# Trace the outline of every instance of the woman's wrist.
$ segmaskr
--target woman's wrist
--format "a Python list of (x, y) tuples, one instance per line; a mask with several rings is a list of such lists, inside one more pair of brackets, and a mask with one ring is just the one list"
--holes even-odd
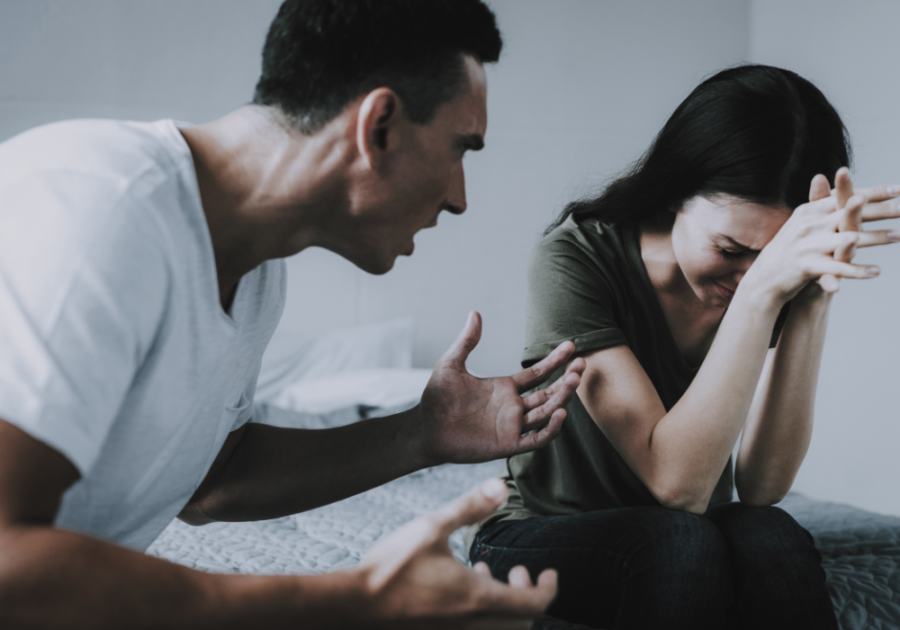
[(768, 287), (755, 283), (749, 272), (739, 285), (728, 310), (734, 310), (736, 305), (739, 309), (745, 309), (753, 312), (760, 317), (770, 317), (775, 320), (786, 302), (782, 297)]
[(796, 297), (791, 301), (792, 309), (810, 308), (815, 309), (828, 308), (834, 294), (827, 292), (820, 286), (818, 282), (810, 282), (804, 289), (800, 291)]

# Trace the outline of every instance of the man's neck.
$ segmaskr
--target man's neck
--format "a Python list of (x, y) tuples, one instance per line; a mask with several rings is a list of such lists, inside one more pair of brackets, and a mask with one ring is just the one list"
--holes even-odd
[(223, 308), (228, 308), (240, 278), (266, 260), (288, 256), (316, 243), (317, 224), (321, 222), (322, 214), (340, 204), (339, 186), (335, 186), (334, 173), (341, 150), (333, 134), (306, 136), (288, 129), (266, 108), (250, 106), (238, 110), (219, 120), (198, 127), (182, 129), (182, 133), (192, 153), (202, 204), (212, 241)]

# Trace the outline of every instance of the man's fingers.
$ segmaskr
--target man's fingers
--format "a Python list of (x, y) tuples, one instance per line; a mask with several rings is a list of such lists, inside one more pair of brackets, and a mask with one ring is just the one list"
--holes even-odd
[(478, 488), (462, 496), (435, 512), (431, 517), (437, 520), (443, 537), (447, 537), (454, 531), (464, 526), (473, 524), (494, 512), (506, 499), (508, 492), (505, 484), (500, 478), (494, 478), (485, 482)]
[(528, 396), (522, 399), (525, 406), (525, 411), (527, 412), (544, 404), (563, 386), (562, 379), (560, 379), (549, 387), (535, 392)]
[(545, 446), (556, 437), (559, 433), (567, 413), (564, 408), (559, 408), (554, 411), (544, 427), (534, 433), (530, 433), (521, 437), (514, 453), (512, 454), (519, 454), (532, 451)]
[[(485, 590), (485, 598), (487, 609), (492, 612), (519, 615), (526, 617), (536, 617), (543, 613), (555, 597), (557, 589), (556, 573), (552, 570), (546, 570), (540, 576), (535, 586), (512, 585), (508, 586), (498, 582), (490, 583)], [(510, 578), (519, 566), (510, 573)], [(527, 571), (522, 568), (525, 572), (527, 580)]]
[(556, 410), (565, 407), (575, 393), (580, 383), (580, 375), (576, 373), (568, 373), (547, 390), (554, 389), (548, 400), (539, 406), (528, 411), (525, 415), (523, 426), (523, 432), (530, 431), (545, 425)]
[(532, 587), (530, 576), (527, 569), (523, 566), (516, 566), (511, 569), (508, 575), (508, 584), (513, 587), (524, 588), (528, 588)]
[(480, 340), (482, 329), (482, 322), (480, 314), (476, 311), (471, 311), (468, 316), (466, 323), (464, 327), (454, 342), (442, 358), (456, 365), (456, 367), (461, 369), (465, 367), (465, 362)]
[(545, 569), (539, 576), (537, 582), (537, 587), (551, 588), (555, 591), (557, 589), (558, 577), (556, 570), (552, 569)]
[(519, 392), (522, 393), (538, 385), (544, 381), (570, 358), (575, 351), (575, 345), (570, 341), (565, 341), (560, 345), (544, 359), (521, 371), (512, 376)]
[(584, 363), (584, 359), (579, 358), (569, 367), (564, 375), (547, 388), (537, 391), (524, 398), (525, 411), (528, 412), (544, 404), (554, 396), (560, 389), (567, 388), (575, 388), (579, 387), (581, 375), (584, 369), (581, 364)]
[(488, 577), (491, 577), (491, 572), (489, 566), (484, 562), (477, 562), (472, 568), (475, 573)]

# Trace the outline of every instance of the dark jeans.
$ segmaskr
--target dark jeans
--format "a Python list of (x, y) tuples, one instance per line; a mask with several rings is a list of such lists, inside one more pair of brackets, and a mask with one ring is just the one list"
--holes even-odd
[(775, 507), (753, 507), (734, 502), (712, 507), (704, 516), (657, 507), (640, 507), (603, 510), (568, 516), (551, 516), (496, 523), (480, 532), (469, 554), (472, 562), (486, 561), (495, 577), (504, 581), (510, 569), (519, 564), (528, 568), (533, 580), (546, 567), (559, 571), (559, 592), (547, 613), (558, 618), (596, 628), (721, 630), (725, 628), (815, 630), (838, 628), (820, 559), (810, 534), (783, 510)]

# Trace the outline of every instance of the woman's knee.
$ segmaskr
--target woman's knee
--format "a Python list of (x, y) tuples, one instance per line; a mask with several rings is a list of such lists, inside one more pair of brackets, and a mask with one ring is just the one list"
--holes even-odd
[(736, 503), (717, 507), (710, 516), (721, 532), (727, 544), (736, 571), (744, 576), (777, 574), (799, 578), (805, 575), (819, 579), (821, 572), (821, 559), (811, 535), (785, 511), (777, 507), (751, 506)]
[(707, 582), (727, 581), (729, 567), (728, 548), (721, 534), (715, 525), (705, 518), (691, 513), (665, 509), (645, 534), (647, 542), (643, 552), (649, 563), (660, 571), (690, 582), (700, 579)]
[(710, 510), (708, 517), (719, 529), (730, 547), (748, 546), (761, 551), (768, 548), (780, 549), (801, 547), (814, 548), (813, 538), (795, 519), (782, 509), (774, 506), (752, 506), (740, 503), (731, 503), (717, 506)]

